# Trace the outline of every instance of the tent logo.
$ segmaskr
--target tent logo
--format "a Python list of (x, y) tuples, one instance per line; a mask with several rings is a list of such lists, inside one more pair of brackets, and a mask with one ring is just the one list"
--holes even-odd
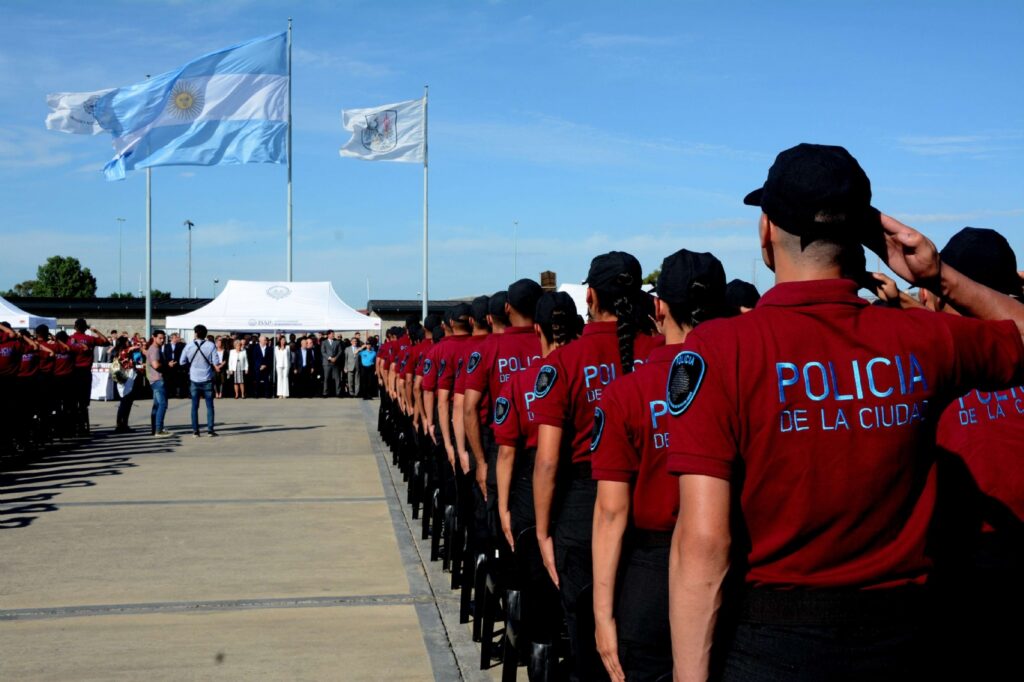
[(292, 293), (290, 288), (282, 285), (277, 285), (269, 287), (266, 291), (266, 294), (270, 297), (276, 300), (282, 299), (288, 296)]

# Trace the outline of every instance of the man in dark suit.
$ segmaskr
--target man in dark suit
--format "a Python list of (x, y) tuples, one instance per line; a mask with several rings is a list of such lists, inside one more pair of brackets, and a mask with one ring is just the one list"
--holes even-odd
[(333, 380), (334, 394), (341, 398), (343, 381), (342, 376), (342, 365), (343, 359), (341, 355), (342, 349), (341, 342), (336, 339), (334, 331), (329, 329), (325, 338), (320, 345), (320, 350), (322, 358), (323, 382), (322, 396), (327, 397), (330, 393), (330, 385)]
[(304, 337), (299, 341), (298, 348), (293, 357), (293, 371), (296, 377), (296, 384), (297, 392), (300, 397), (310, 397), (314, 395), (318, 384), (318, 370), (321, 362), (318, 350), (314, 345), (312, 336)]
[(258, 398), (270, 398), (272, 393), (272, 380), (274, 372), (274, 350), (267, 337), (264, 335), (259, 337), (259, 342), (249, 346), (249, 365), (254, 389), (251, 394)]
[(161, 347), (162, 360), (167, 370), (164, 374), (165, 388), (167, 397), (184, 398), (186, 383), (180, 364), (181, 357), (186, 345), (177, 333), (172, 333), (168, 342)]

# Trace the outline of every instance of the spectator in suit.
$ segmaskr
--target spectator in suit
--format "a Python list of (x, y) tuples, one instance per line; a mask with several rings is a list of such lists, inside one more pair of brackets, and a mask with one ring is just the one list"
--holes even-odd
[(320, 345), (320, 349), (322, 357), (323, 381), (322, 397), (327, 397), (329, 393), (329, 385), (333, 380), (335, 397), (342, 397), (342, 376), (341, 355), (342, 349), (341, 342), (335, 338), (334, 330), (328, 330), (326, 337)]
[(314, 394), (317, 383), (317, 370), (320, 363), (316, 349), (313, 343), (313, 337), (303, 337), (298, 343), (298, 348), (293, 357), (292, 369), (295, 380), (296, 396), (301, 397), (310, 397)]
[(358, 396), (360, 391), (360, 373), (361, 367), (358, 356), (361, 345), (357, 332), (345, 349), (344, 360), (344, 368), (347, 386), (348, 395), (353, 398)]
[(267, 336), (261, 335), (257, 343), (252, 344), (249, 349), (249, 363), (253, 386), (252, 395), (258, 398), (265, 398), (271, 396), (274, 371), (274, 351)]
[(165, 367), (169, 368), (169, 372), (165, 372), (165, 381), (167, 393), (167, 397), (184, 398), (186, 383), (180, 366), (182, 354), (185, 348), (185, 344), (178, 333), (172, 333), (169, 342), (164, 344), (163, 348)]

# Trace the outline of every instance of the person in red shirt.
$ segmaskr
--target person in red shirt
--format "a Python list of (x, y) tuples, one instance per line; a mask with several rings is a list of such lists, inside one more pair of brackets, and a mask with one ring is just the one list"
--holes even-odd
[[(997, 679), (1016, 665), (1018, 645), (1024, 635), (1019, 615), (1024, 605), (1024, 592), (1020, 578), (1024, 564), (1024, 385), (993, 391), (972, 390), (952, 402), (939, 419), (937, 438), (939, 457), (937, 473), (938, 498), (936, 512), (940, 551), (936, 557), (935, 582), (943, 592), (942, 612), (945, 616), (941, 630), (948, 635), (942, 668), (954, 679)], [(967, 227), (955, 234), (940, 253), (942, 262), (978, 282), (1019, 301), (1024, 299), (1016, 256), (1004, 236), (993, 230)], [(924, 293), (925, 302), (946, 313), (956, 313), (944, 300)]]
[[(519, 538), (528, 544), (532, 539), (522, 537), (526, 532), (535, 538), (532, 476), (537, 440), (537, 429), (531, 407), (534, 397), (533, 388), (542, 362), (534, 361), (524, 369), (511, 371), (494, 403), (493, 432), (498, 451), (495, 465), (497, 510), (503, 535), (514, 552)], [(529, 643), (529, 670), (531, 679), (555, 679), (557, 658), (553, 643), (559, 635), (562, 621), (557, 592), (538, 556), (536, 563), (530, 565), (525, 575), (515, 575), (512, 581), (520, 591), (521, 637)], [(583, 327), (583, 319), (578, 315), (573, 299), (565, 292), (548, 292), (542, 294), (534, 309), (532, 330), (537, 337), (541, 358), (545, 358), (556, 348), (569, 343), (578, 337)], [(510, 299), (526, 307), (510, 287)]]
[[(602, 679), (606, 673), (594, 646), (593, 628), (587, 616), (592, 612), (588, 599), (581, 605), (578, 599), (592, 583), (591, 542), (596, 483), (591, 477), (590, 440), (595, 406), (599, 404), (603, 390), (618, 377), (633, 371), (636, 354), (634, 343), (643, 318), (641, 265), (631, 254), (615, 251), (593, 258), (587, 278), (587, 303), (591, 320), (578, 341), (551, 353), (538, 373), (534, 389), (533, 411), (539, 428), (533, 480), (536, 533), (544, 563), (553, 582), (559, 587), (568, 627), (576, 677), (580, 679)], [(559, 469), (562, 473), (562, 489), (555, 495)], [(556, 508), (553, 503), (556, 497), (561, 501)]]
[[(668, 382), (666, 399), (674, 408), (669, 430), (668, 471), (679, 476), (680, 505), (670, 553), (670, 612), (675, 680), (707, 679), (710, 669), (711, 645), (732, 550), (735, 571), (746, 586), (738, 596), (736, 626), (716, 644), (723, 649), (724, 680), (927, 679), (930, 661), (926, 651), (927, 594), (922, 591), (931, 567), (926, 541), (934, 503), (934, 428), (943, 405), (967, 388), (1005, 388), (1024, 379), (1024, 306), (967, 279), (940, 261), (934, 245), (919, 233), (870, 207), (870, 181), (855, 159), (842, 147), (802, 144), (779, 154), (763, 187), (747, 196), (745, 203), (761, 206), (759, 233), (764, 262), (775, 272), (776, 284), (749, 314), (702, 324), (688, 336), (685, 346), (692, 360), (685, 380)], [(911, 283), (942, 292), (951, 303), (977, 318), (1014, 321), (991, 322), (872, 306), (857, 296), (858, 286), (846, 264), (862, 254), (862, 242), (871, 245), (894, 272)]]
[(66, 332), (60, 331), (54, 335), (54, 363), (52, 393), (56, 406), (57, 422), (56, 427), (58, 434), (64, 436), (73, 432), (74, 424), (74, 404), (72, 400), (71, 385), (75, 359), (75, 349), (69, 345), (69, 338)]
[[(96, 329), (89, 327), (85, 319), (79, 318), (74, 323), (75, 332), (69, 337), (69, 345), (75, 349), (75, 367), (72, 377), (74, 397), (76, 405), (77, 416), (76, 429), (81, 433), (89, 433), (89, 422), (88, 409), (90, 401), (92, 381), (93, 348), (97, 346), (106, 346), (111, 345), (109, 339)], [(91, 335), (86, 332), (92, 331)]]
[(450, 465), (460, 475), (468, 470), (468, 461), (464, 470), (457, 458), (453, 420), (454, 416), (452, 408), (454, 396), (454, 389), (458, 359), (462, 357), (465, 346), (470, 340), (472, 309), (465, 303), (454, 306), (448, 314), (449, 325), (452, 332), (450, 339), (444, 344), (436, 370), (436, 398), (438, 413), (438, 425)]
[(683, 249), (663, 260), (657, 283), (656, 319), (662, 324), (666, 345), (655, 349), (640, 368), (608, 385), (595, 412), (591, 451), (592, 477), (599, 482), (594, 515), (593, 559), (594, 571), (594, 609), (597, 648), (611, 680), (646, 680), (669, 679), (673, 670), (668, 608), (669, 545), (678, 509), (678, 482), (665, 470), (670, 412), (678, 407), (668, 401), (665, 388), (671, 374), (699, 381), (699, 375), (690, 376), (691, 356), (680, 348), (688, 333), (700, 323), (725, 314), (725, 273), (720, 261), (710, 254), (693, 252)]
[(43, 343), (48, 340), (49, 334), (47, 325), (40, 325), (35, 329), (35, 339), (26, 331), (20, 334), (20, 344), (17, 350), (20, 356), (15, 386), (17, 398), (13, 419), (15, 438), (21, 449), (34, 453), (46, 445), (49, 439), (48, 399), (46, 391), (48, 387), (45, 375), (39, 370), (45, 361), (52, 369), (52, 359), (53, 351)]

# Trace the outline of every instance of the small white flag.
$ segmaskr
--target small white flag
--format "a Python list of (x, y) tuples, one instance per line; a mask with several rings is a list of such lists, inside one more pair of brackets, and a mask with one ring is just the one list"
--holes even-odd
[(73, 93), (55, 93), (47, 95), (47, 101), (50, 111), (46, 119), (46, 125), (47, 129), (76, 134), (98, 134), (105, 131), (94, 116), (94, 108), (96, 104), (104, 95), (113, 92), (113, 88), (93, 92)]
[(340, 155), (370, 160), (379, 160), (403, 162), (423, 162), (425, 157), (425, 103), (424, 98), (371, 108), (343, 110), (342, 115), (343, 127), (353, 133), (352, 137), (340, 150)]

